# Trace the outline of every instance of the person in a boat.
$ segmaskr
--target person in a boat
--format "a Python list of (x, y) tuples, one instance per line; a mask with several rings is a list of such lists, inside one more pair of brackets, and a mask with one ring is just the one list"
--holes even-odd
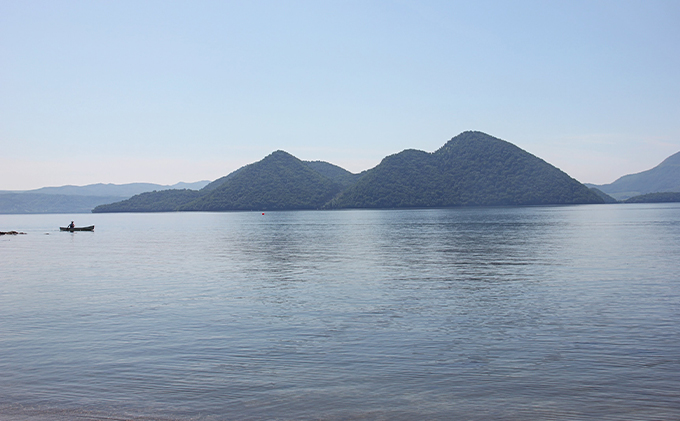
[(68, 225), (68, 228), (72, 229), (76, 227), (75, 226), (74, 221), (70, 221), (72, 222)]

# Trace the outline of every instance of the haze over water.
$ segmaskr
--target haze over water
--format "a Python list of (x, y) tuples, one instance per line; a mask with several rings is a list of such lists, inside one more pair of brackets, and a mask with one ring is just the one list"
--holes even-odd
[(550, 207), (330, 211), (76, 215), (76, 225), (96, 225), (95, 232), (60, 233), (57, 229), (74, 219), (69, 215), (0, 215), (0, 230), (22, 230), (28, 235), (0, 237), (0, 252), (4, 266), (0, 276), (0, 418), (7, 420), (128, 419), (134, 420), (361, 419), (464, 419), (647, 420), (680, 419), (680, 204), (626, 205)]

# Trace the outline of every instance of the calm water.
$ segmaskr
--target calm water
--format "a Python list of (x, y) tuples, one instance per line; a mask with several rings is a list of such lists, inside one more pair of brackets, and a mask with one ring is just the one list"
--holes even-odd
[[(500, 420), (680, 420), (680, 204), (388, 211), (55, 215), (0, 215), (0, 231), (22, 230), (28, 235), (0, 237), (0, 420), (246, 420), (250, 419), (397, 420), (425, 419)], [(60, 233), (57, 228), (75, 218), (77, 225), (96, 224), (96, 232)]]

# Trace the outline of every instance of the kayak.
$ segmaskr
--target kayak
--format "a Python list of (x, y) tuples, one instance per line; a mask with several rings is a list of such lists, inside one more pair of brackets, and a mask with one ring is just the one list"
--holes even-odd
[(76, 227), (72, 228), (68, 227), (60, 227), (60, 231), (68, 231), (72, 232), (77, 231), (94, 231), (94, 225), (90, 226), (82, 227)]

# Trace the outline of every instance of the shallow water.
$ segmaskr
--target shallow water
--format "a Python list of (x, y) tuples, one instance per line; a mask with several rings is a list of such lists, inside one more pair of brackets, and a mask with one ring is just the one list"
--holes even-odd
[[(210, 213), (55, 215), (0, 215), (0, 231), (21, 230), (28, 235), (0, 237), (0, 256), (4, 264), (0, 277), (0, 418), (4, 420), (119, 419), (143, 420), (302, 419), (609, 419), (613, 420), (680, 419), (680, 208), (679, 204), (457, 209)], [(95, 232), (61, 233), (57, 228), (75, 218), (77, 225), (96, 225)]]

